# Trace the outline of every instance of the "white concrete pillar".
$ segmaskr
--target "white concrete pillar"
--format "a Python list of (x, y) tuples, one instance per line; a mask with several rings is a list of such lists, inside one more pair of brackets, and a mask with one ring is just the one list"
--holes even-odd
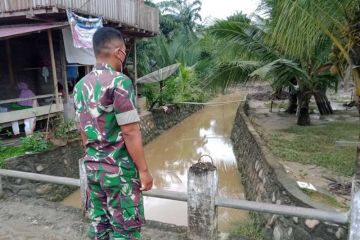
[(80, 184), (81, 200), (81, 204), (83, 216), (85, 216), (86, 212), (86, 204), (87, 196), (86, 198), (87, 182), (86, 170), (85, 168), (84, 159), (80, 159), (79, 162), (79, 170)]
[(2, 197), (4, 193), (3, 192), (2, 182), (2, 178), (0, 175), (0, 199)]
[(352, 192), (352, 197), (351, 210), (350, 223), (349, 236), (349, 240), (359, 240), (360, 238), (360, 189), (360, 182), (359, 180), (355, 180), (353, 181)]
[(204, 163), (200, 162), (190, 167), (188, 174), (188, 221), (189, 229), (188, 236), (190, 240), (215, 240), (217, 236), (218, 225), (217, 222), (217, 209), (215, 205), (215, 198), (217, 194), (218, 186), (218, 176), (216, 167), (211, 163)]

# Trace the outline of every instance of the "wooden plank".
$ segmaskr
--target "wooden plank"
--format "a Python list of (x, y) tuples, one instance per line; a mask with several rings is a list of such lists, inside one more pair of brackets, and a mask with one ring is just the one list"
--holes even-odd
[(137, 82), (138, 76), (137, 63), (138, 65), (137, 60), (137, 40), (135, 37), (134, 40), (133, 49), (134, 53), (134, 81), (135, 97), (135, 105), (138, 106), (138, 95)]
[[(50, 115), (45, 115), (36, 117), (36, 121), (40, 121), (46, 119), (48, 119), (48, 117), (52, 118), (57, 116), (61, 114), (63, 112), (59, 112), (55, 113), (51, 113)], [(11, 127), (12, 127), (12, 123), (10, 122), (6, 123), (4, 123), (0, 124), (0, 127), (4, 129), (4, 128)], [(19, 124), (19, 125), (24, 124), (24, 120), (26, 119), (20, 119), (22, 120), (17, 120)]]
[(6, 42), (6, 51), (8, 67), (9, 76), (11, 88), (13, 88), (10, 90), (15, 92), (15, 90), (16, 84), (14, 76), (13, 67), (12, 57), (10, 41), (8, 38), (5, 42)]
[(9, 112), (6, 112), (0, 113), (0, 124), (16, 121), (30, 118), (40, 116), (61, 112), (63, 111), (63, 106), (61, 105), (57, 106), (56, 104), (52, 104), (50, 105), (32, 108), (21, 110)]
[(47, 94), (45, 95), (41, 95), (33, 97), (27, 98), (20, 98), (4, 100), (2, 100), (1, 99), (0, 104), (17, 103), (16, 102), (29, 100), (42, 99), (47, 98), (54, 97), (54, 94)]
[(85, 73), (86, 75), (90, 73), (92, 70), (91, 71), (91, 66), (87, 65), (85, 67)]
[(57, 75), (55, 58), (53, 42), (52, 35), (52, 31), (50, 30), (47, 31), (48, 35), (48, 37), (49, 47), (51, 60), (53, 79), (54, 93), (56, 100), (56, 104), (58, 107), (59, 103), (59, 99), (58, 84), (58, 80)]
[(0, 17), (20, 16), (24, 16), (28, 15), (31, 9), (33, 15), (39, 14), (41, 10), (45, 13), (54, 13), (58, 11), (58, 9), (71, 9), (79, 13), (94, 16), (101, 16), (106, 20), (146, 30), (155, 33), (159, 33), (159, 10), (145, 5), (139, 0), (75, 0), (77, 1), (71, 0), (0, 0)]
[(61, 60), (61, 70), (63, 82), (64, 83), (65, 95), (66, 95), (64, 99), (65, 99), (65, 104), (68, 100), (69, 96), (69, 90), (67, 78), (67, 63), (65, 53), (65, 48), (63, 42), (61, 44), (60, 56)]

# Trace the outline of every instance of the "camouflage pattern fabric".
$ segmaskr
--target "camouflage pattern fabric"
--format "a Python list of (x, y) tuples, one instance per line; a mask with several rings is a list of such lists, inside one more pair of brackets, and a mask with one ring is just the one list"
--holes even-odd
[(76, 84), (74, 92), (74, 99), (76, 111), (76, 121), (80, 123), (80, 127), (85, 133), (88, 138), (86, 144), (86, 152), (85, 161), (86, 165), (89, 170), (97, 170), (102, 163), (113, 165), (128, 169), (133, 167), (133, 162), (126, 150), (123, 139), (120, 126), (140, 121), (135, 105), (135, 95), (131, 80), (121, 73), (114, 71), (110, 65), (96, 65), (94, 70)]
[(141, 185), (137, 174), (133, 177), (124, 177), (122, 174), (114, 172), (115, 168), (108, 167), (109, 171), (87, 171), (88, 185), (88, 196), (87, 207), (89, 216), (92, 222), (89, 228), (88, 235), (90, 239), (101, 240), (106, 240), (111, 239), (116, 240), (141, 239), (140, 227), (145, 223), (144, 216), (143, 198), (141, 194), (140, 185)]
[(74, 91), (74, 98), (76, 113), (76, 120), (88, 139), (86, 143), (86, 153), (84, 160), (88, 180), (87, 199), (87, 206), (91, 223), (88, 234), (90, 238), (95, 240), (100, 239), (140, 239), (140, 227), (145, 223), (142, 196), (140, 190), (139, 174), (133, 161), (126, 148), (120, 126), (140, 121), (135, 105), (135, 95), (131, 80), (124, 75), (116, 71), (109, 65), (101, 64), (95, 66), (92, 72), (87, 75), (76, 84)]

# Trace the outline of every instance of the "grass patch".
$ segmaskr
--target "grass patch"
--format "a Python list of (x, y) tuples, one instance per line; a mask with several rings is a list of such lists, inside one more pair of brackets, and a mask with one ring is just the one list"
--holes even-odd
[(257, 218), (250, 218), (248, 222), (237, 225), (235, 230), (232, 233), (232, 235), (239, 236), (243, 237), (249, 240), (264, 240), (263, 229), (256, 219)]
[(325, 194), (323, 194), (319, 192), (308, 190), (302, 189), (302, 191), (310, 197), (313, 201), (326, 204), (326, 205), (334, 207), (334, 208), (343, 210), (347, 211), (348, 209), (349, 208), (345, 205), (338, 202), (335, 198)]
[(333, 122), (314, 126), (303, 127), (299, 126), (294, 126), (287, 129), (279, 130), (267, 136), (267, 141), (270, 148), (277, 157), (287, 161), (298, 162), (304, 164), (313, 164), (327, 168), (340, 175), (347, 176), (352, 176), (354, 171), (354, 164), (356, 153), (356, 146), (336, 146), (336, 141), (342, 140), (353, 141), (357, 141), (359, 132), (359, 123), (343, 122)]
[(0, 147), (0, 168), (4, 168), (5, 166), (5, 160), (13, 157), (20, 156), (25, 154), (27, 150), (26, 149), (24, 146), (8, 146), (4, 147)]

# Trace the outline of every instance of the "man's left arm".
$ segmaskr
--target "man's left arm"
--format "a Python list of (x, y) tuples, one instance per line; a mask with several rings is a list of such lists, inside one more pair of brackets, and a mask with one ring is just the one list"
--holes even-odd
[(147, 191), (151, 189), (153, 184), (153, 179), (150, 173), (145, 157), (141, 133), (139, 125), (140, 119), (136, 109), (135, 102), (135, 96), (134, 91), (131, 80), (125, 79), (122, 83), (120, 87), (116, 87), (114, 90), (114, 96), (113, 100), (114, 108), (116, 115), (116, 119), (118, 124), (121, 128), (122, 133), (126, 147), (137, 168), (138, 169), (142, 186), (140, 190)]

